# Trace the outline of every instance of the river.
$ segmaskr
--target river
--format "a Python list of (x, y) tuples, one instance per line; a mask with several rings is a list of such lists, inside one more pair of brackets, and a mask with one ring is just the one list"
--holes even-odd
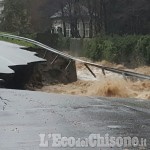
[[(78, 81), (66, 85), (62, 84), (44, 86), (41, 90), (45, 92), (52, 93), (69, 94), (73, 95), (88, 96), (98, 96), (113, 97), (130, 98), (134, 98), (150, 100), (150, 81), (147, 80), (131, 79), (126, 78), (121, 75), (106, 71), (106, 76), (104, 76), (100, 68), (91, 67), (91, 68), (95, 74), (96, 74), (97, 78), (94, 78), (90, 72), (88, 71), (84, 65), (80, 63), (76, 63), (77, 71)], [(101, 61), (103, 62), (95, 62), (97, 63), (105, 66), (109, 66), (114, 67), (119, 69), (123, 69), (127, 70), (141, 73), (145, 74), (150, 75), (150, 68), (149, 66), (145, 66), (133, 69), (129, 69), (125, 67), (122, 65), (113, 64), (106, 61)]]

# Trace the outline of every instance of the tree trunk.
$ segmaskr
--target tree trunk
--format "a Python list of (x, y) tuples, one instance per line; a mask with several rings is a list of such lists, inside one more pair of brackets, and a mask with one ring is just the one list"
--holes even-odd
[(83, 38), (85, 38), (85, 23), (83, 17), (80, 19), (82, 20), (83, 28)]
[(89, 23), (89, 37), (92, 38), (93, 36), (93, 20), (91, 15)]
[(62, 18), (63, 25), (64, 37), (66, 37), (66, 27), (65, 18), (64, 9), (64, 5), (62, 1), (61, 6)]

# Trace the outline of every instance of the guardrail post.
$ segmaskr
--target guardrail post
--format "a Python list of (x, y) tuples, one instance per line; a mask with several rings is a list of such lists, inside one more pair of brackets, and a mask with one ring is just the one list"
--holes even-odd
[(72, 61), (71, 59), (65, 69), (66, 71), (70, 65)]
[(52, 66), (57, 59), (58, 59), (58, 54), (53, 60), (51, 63)]
[(84, 64), (85, 66), (96, 79), (96, 75), (94, 73), (87, 64)]
[(47, 53), (47, 49), (44, 54), (43, 59), (45, 59)]
[(102, 72), (104, 76), (106, 75), (105, 70), (106, 69), (102, 68)]

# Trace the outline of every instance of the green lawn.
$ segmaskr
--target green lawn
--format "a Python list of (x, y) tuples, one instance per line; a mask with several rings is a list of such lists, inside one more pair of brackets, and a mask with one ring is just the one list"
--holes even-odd
[[(27, 47), (37, 47), (35, 45), (24, 41), (13, 39), (12, 38), (0, 37), (0, 41), (4, 41), (16, 44)], [(0, 33), (7, 34), (9, 33), (0, 32)]]

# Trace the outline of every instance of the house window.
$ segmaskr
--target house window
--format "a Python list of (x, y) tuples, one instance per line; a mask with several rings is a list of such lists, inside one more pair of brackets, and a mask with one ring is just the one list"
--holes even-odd
[(66, 29), (66, 36), (69, 37), (71, 36), (71, 30), (70, 29)]
[(71, 31), (70, 24), (68, 23), (66, 23), (66, 36), (69, 37), (71, 36)]
[(89, 37), (89, 23), (85, 23), (85, 37)]
[(85, 37), (89, 37), (89, 29), (85, 29)]

